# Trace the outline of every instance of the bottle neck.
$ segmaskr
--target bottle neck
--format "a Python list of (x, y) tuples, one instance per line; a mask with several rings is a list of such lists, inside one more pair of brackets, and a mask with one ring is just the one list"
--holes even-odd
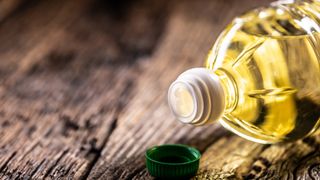
[(219, 79), (225, 95), (225, 112), (223, 113), (229, 113), (233, 111), (236, 106), (238, 102), (238, 89), (235, 81), (231, 73), (224, 69), (220, 68), (215, 71), (215, 73)]
[(207, 124), (211, 122), (215, 121), (221, 118), (224, 113), (231, 112), (234, 108), (236, 104), (236, 95), (235, 84), (232, 77), (231, 79), (231, 74), (226, 71), (222, 70), (218, 70), (216, 73), (211, 70), (204, 68), (193, 68), (181, 74), (171, 85), (169, 89), (168, 96), (169, 105), (172, 111), (177, 118), (184, 123), (199, 125)]

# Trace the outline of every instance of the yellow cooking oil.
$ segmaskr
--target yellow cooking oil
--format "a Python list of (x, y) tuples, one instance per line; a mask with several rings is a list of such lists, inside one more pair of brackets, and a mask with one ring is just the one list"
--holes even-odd
[(262, 143), (274, 143), (299, 139), (309, 135), (316, 131), (320, 123), (320, 19), (320, 1), (312, 0), (291, 0), (274, 2), (267, 7), (258, 8), (248, 12), (234, 19), (221, 34), (213, 47), (210, 51), (206, 63), (206, 68), (195, 68), (182, 73), (170, 87), (168, 97), (170, 107), (178, 119), (186, 124), (204, 125), (218, 120), (225, 127), (235, 133), (249, 140)]

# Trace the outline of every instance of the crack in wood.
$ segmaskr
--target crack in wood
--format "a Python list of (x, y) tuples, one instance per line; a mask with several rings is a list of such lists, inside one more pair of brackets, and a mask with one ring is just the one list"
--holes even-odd
[(68, 168), (66, 168), (65, 174), (68, 174), (72, 168), (75, 164), (73, 161), (69, 166), (68, 164)]
[(50, 167), (49, 165), (49, 167), (43, 178), (44, 178), (44, 179), (50, 175), (51, 172), (52, 174), (52, 172), (61, 159), (68, 153), (69, 149), (65, 149), (53, 163)]
[[(121, 93), (120, 92), (119, 100), (116, 106), (114, 116), (110, 126), (108, 132), (103, 140), (101, 148), (94, 148), (94, 151), (90, 150), (89, 153), (93, 153), (94, 154), (94, 158), (93, 159), (89, 164), (87, 169), (83, 176), (82, 175), (81, 179), (87, 179), (93, 168), (96, 164), (101, 156), (101, 153), (104, 149), (110, 137), (116, 129), (117, 128), (118, 116), (121, 112), (124, 107), (124, 103), (128, 101), (127, 99), (129, 98), (133, 87), (133, 81), (129, 79), (130, 80), (127, 80), (123, 89)], [(104, 108), (100, 110), (100, 113), (106, 111)]]
[(0, 173), (3, 172), (4, 169), (8, 166), (10, 161), (14, 158), (17, 153), (15, 150), (4, 163), (0, 168)]
[(103, 149), (108, 141), (109, 138), (112, 134), (116, 128), (117, 126), (117, 118), (113, 118), (112, 123), (111, 121), (111, 126), (110, 126), (107, 134), (103, 141), (102, 146), (101, 148), (95, 148), (94, 151), (89, 150), (91, 151), (89, 152), (94, 154), (94, 157), (92, 161), (90, 162), (89, 162), (88, 166), (85, 171), (81, 178), (79, 179), (87, 179), (91, 171), (95, 165), (98, 161), (101, 156), (101, 153)]
[(24, 177), (24, 179), (32, 179), (33, 177), (34, 176), (35, 176), (38, 171), (43, 164), (46, 160), (47, 159), (43, 159), (31, 172), (28, 177)]

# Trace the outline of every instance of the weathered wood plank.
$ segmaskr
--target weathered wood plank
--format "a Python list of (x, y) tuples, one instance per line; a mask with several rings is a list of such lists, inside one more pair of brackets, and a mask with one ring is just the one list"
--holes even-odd
[(151, 6), (144, 2), (131, 3), (122, 14), (117, 14), (117, 8), (123, 9), (116, 1), (53, 1), (37, 1), (29, 5), (2, 23), (0, 29), (0, 59), (0, 102), (1, 106), (0, 121), (0, 179), (7, 179), (24, 178), (28, 179), (59, 178), (71, 178), (75, 179), (84, 178), (88, 175), (110, 135), (117, 125), (117, 118), (119, 113), (131, 96), (131, 91), (135, 88), (134, 79), (141, 73), (137, 64), (141, 57), (147, 56), (151, 53), (161, 34), (164, 21), (163, 13), (166, 9), (162, 1), (155, 3)]
[(262, 145), (247, 141), (228, 132), (217, 124), (204, 127), (193, 127), (181, 124), (170, 114), (166, 102), (166, 91), (171, 81), (182, 71), (193, 66), (201, 66), (210, 47), (225, 25), (236, 15), (247, 9), (267, 3), (268, 1), (243, 0), (217, 1), (208, 0), (194, 1), (117, 1), (113, 0), (105, 1), (54, 1), (34, 1), (0, 24), (0, 179), (24, 178), (29, 179), (69, 179), (153, 179), (147, 173), (144, 163), (144, 150), (152, 145), (166, 143), (182, 143), (194, 146), (203, 152), (199, 174), (193, 179), (320, 179), (319, 136), (313, 136), (297, 142), (274, 145)]

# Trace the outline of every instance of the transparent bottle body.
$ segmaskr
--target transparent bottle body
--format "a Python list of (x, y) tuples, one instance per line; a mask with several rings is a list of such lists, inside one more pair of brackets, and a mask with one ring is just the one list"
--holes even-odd
[(234, 19), (232, 23), (221, 34), (208, 56), (206, 67), (213, 70), (219, 77), (222, 83), (225, 94), (226, 108), (223, 116), (220, 120), (222, 125), (241, 136), (256, 142), (271, 143), (294, 140), (307, 136), (318, 129), (320, 113), (320, 1), (313, 1), (280, 1), (273, 3), (268, 7), (259, 8), (248, 12)]

